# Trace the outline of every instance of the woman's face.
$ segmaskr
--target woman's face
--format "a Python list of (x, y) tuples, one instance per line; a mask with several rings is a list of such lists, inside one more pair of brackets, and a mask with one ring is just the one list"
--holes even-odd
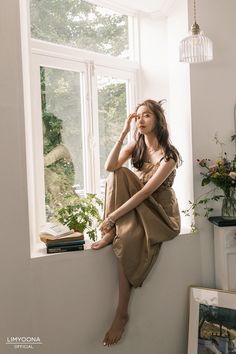
[(145, 106), (143, 105), (144, 106), (140, 106), (137, 111), (137, 117), (136, 121), (137, 123), (137, 127), (140, 133), (145, 134), (147, 134), (152, 133), (156, 126), (156, 118), (154, 114)]

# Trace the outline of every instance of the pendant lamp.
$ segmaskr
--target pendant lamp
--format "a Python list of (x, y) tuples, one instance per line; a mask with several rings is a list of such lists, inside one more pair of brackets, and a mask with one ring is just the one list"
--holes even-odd
[(180, 58), (179, 59), (180, 62), (193, 63), (201, 63), (213, 60), (213, 46), (212, 42), (209, 38), (204, 35), (196, 21), (196, 0), (194, 0), (194, 22), (191, 27), (191, 35), (185, 38), (180, 42), (179, 51)]

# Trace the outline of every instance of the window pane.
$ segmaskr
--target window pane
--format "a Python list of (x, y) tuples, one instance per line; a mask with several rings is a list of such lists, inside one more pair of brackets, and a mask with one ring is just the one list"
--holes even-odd
[(83, 177), (82, 131), (81, 126), (81, 73), (44, 67), (40, 67), (41, 83), (41, 95), (42, 109), (43, 131), (44, 157), (45, 195), (45, 200), (47, 221), (52, 220), (56, 208), (63, 206), (66, 202), (65, 195), (73, 193), (76, 184), (77, 189), (83, 190), (84, 186)]
[(107, 173), (104, 168), (104, 165), (108, 155), (119, 136), (122, 130), (127, 114), (127, 81), (114, 78), (110, 77), (99, 76), (97, 79), (98, 87), (98, 104), (99, 126), (100, 155), (100, 179), (101, 191), (103, 191), (104, 186)]
[(93, 51), (105, 54), (108, 54), (125, 58), (129, 58), (128, 27), (128, 16), (120, 14), (100, 6), (81, 0), (56, 0), (52, 1), (44, 0), (31, 0), (31, 34), (33, 38), (39, 39), (51, 42)]

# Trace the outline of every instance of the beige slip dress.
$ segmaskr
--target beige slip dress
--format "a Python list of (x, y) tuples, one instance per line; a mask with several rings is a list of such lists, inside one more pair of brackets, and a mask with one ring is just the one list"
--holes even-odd
[[(178, 204), (172, 185), (177, 171), (174, 169), (162, 184), (151, 196), (146, 199), (138, 206), (117, 220), (116, 225), (116, 235), (113, 242), (113, 249), (118, 259), (122, 265), (127, 278), (133, 287), (137, 287), (142, 286), (142, 284), (157, 258), (162, 242), (170, 240), (177, 236), (180, 231), (180, 216)], [(104, 218), (118, 208), (142, 188), (157, 170), (161, 160), (155, 164), (145, 161), (141, 170), (137, 170), (133, 172), (126, 167), (122, 167), (114, 171), (109, 173), (106, 183), (105, 199)]]

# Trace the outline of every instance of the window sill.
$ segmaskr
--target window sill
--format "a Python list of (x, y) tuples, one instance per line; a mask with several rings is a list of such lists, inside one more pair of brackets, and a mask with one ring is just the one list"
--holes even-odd
[(64, 256), (69, 254), (70, 255), (74, 253), (76, 254), (80, 253), (81, 254), (85, 252), (86, 251), (91, 250), (91, 244), (94, 242), (92, 241), (87, 239), (85, 240), (84, 251), (65, 252), (55, 253), (48, 254), (46, 251), (46, 247), (43, 242), (39, 242), (35, 244), (33, 249), (31, 252), (31, 259), (38, 258), (51, 256), (62, 255)]
[(194, 232), (192, 230), (190, 226), (189, 226), (183, 225), (185, 226), (182, 226), (180, 234), (181, 237), (182, 235), (185, 236), (189, 235), (189, 236), (193, 235), (198, 234), (198, 231)]
[[(68, 257), (69, 258), (73, 257), (74, 254), (77, 258), (79, 254), (81, 256), (85, 254), (91, 254), (91, 252), (95, 252), (95, 251), (91, 249), (91, 244), (94, 242), (89, 239), (85, 239), (84, 251), (65, 252), (57, 253), (47, 254), (45, 245), (41, 242), (42, 243), (39, 242), (35, 244), (33, 249), (31, 252), (31, 259), (33, 259), (45, 257), (50, 257), (57, 256), (64, 257), (64, 259)], [(181, 234), (177, 237), (187, 236), (185, 237), (196, 235), (199, 233), (195, 232), (193, 233), (190, 228), (185, 227), (181, 229)], [(110, 246), (102, 249), (103, 250), (108, 249), (112, 246)]]

